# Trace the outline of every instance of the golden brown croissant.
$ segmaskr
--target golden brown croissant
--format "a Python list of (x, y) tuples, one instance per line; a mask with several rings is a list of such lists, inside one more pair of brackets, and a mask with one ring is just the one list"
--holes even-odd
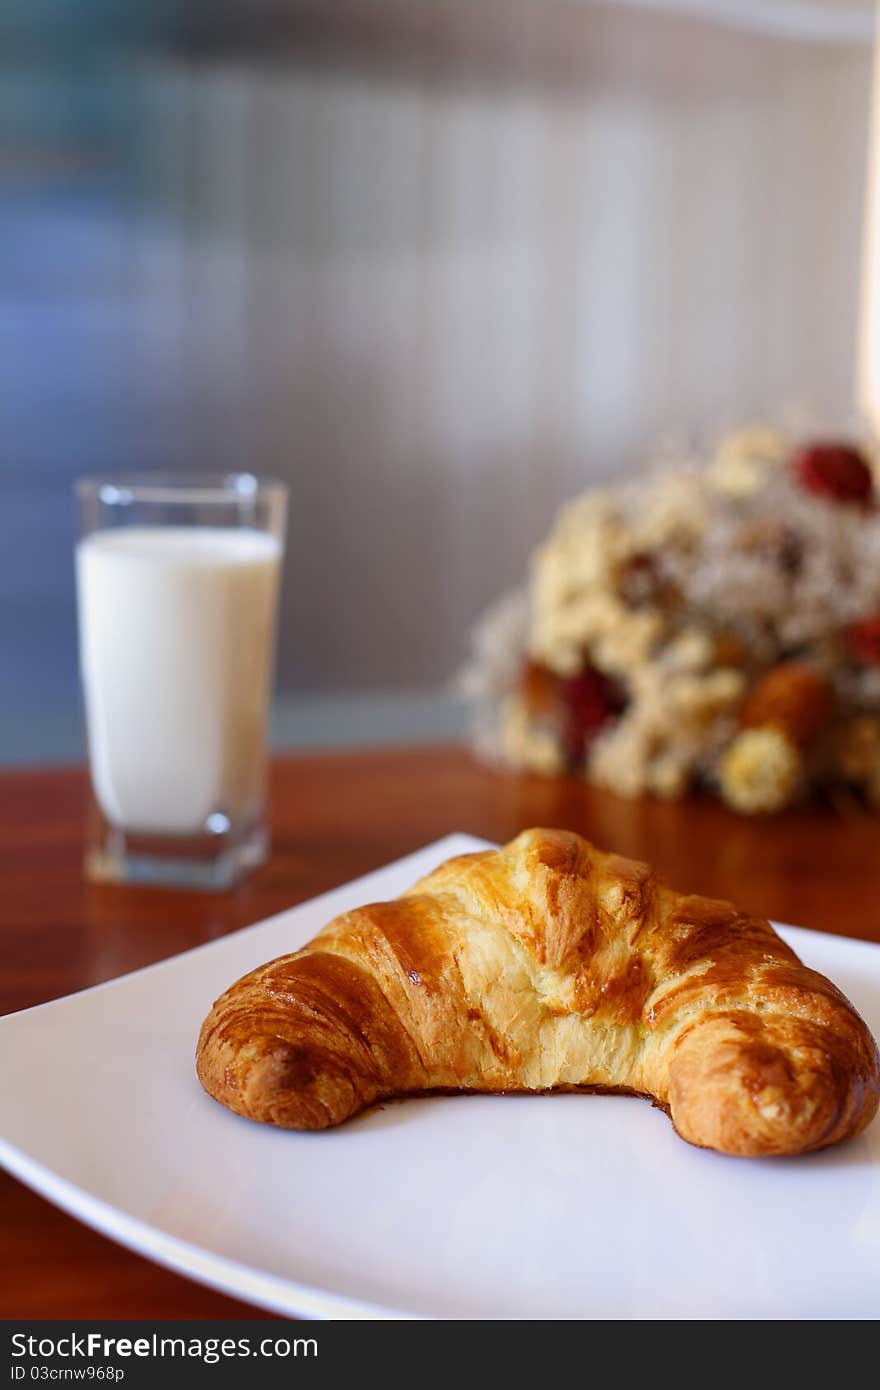
[(453, 858), (424, 879), (406, 897), (348, 912), (328, 925), (308, 946), (252, 971), (218, 999), (202, 1028), (197, 1051), (197, 1073), (209, 1094), (237, 1113), (292, 1129), (318, 1129), (339, 1123), (379, 1100), (430, 1091), (531, 1092), (580, 1088), (643, 1094), (666, 1110), (679, 1134), (691, 1143), (737, 1155), (795, 1154), (818, 1149), (864, 1130), (880, 1101), (880, 1059), (868, 1028), (834, 984), (805, 967), (765, 921), (742, 915), (731, 904), (673, 892), (645, 865), (601, 852), (574, 833), (530, 829), (502, 849)]

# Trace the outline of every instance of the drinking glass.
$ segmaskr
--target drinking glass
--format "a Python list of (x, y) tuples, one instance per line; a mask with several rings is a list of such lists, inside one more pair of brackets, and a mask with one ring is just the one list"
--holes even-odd
[(223, 476), (187, 475), (86, 478), (75, 484), (81, 530), (76, 552), (80, 656), (93, 806), (86, 855), (86, 874), (95, 879), (207, 888), (227, 888), (267, 856), (266, 795), (267, 731), (288, 494), (283, 484), (243, 473)]

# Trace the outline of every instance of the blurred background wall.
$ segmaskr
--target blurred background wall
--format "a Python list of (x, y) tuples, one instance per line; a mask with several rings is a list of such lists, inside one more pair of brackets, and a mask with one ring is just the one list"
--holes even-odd
[(587, 483), (633, 468), (670, 431), (699, 440), (743, 417), (800, 413), (830, 429), (851, 426), (870, 67), (869, 4), (591, 3), (586, 0), (262, 0), (236, 6), (131, 5), (123, 18), (99, 0), (64, 8), (45, 0), (12, 0), (1, 23), (4, 241), (0, 278), (0, 759), (75, 756), (77, 694), (70, 483), (79, 473), (164, 468), (268, 471), (291, 481), (292, 505), (279, 660), (280, 742), (446, 732), (460, 716), (439, 692), (464, 655), (467, 627), (488, 599), (517, 579), (560, 502)]

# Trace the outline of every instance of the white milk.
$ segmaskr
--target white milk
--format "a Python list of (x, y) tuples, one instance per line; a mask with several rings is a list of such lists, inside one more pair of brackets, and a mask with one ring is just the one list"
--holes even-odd
[(281, 550), (276, 538), (255, 530), (190, 527), (134, 527), (93, 533), (77, 546), (80, 645), (92, 778), (100, 807), (110, 822), (124, 829), (173, 834), (202, 832), (210, 814), (225, 814), (235, 826), (257, 813), (262, 797), (265, 737)]

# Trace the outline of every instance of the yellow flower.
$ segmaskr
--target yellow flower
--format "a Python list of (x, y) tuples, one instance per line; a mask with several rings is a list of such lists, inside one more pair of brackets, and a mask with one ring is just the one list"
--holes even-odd
[(704, 533), (708, 519), (707, 489), (703, 475), (686, 469), (674, 470), (643, 479), (639, 486), (640, 508), (630, 519), (631, 532), (638, 552), (661, 551), (668, 546), (682, 546), (688, 550)]
[(700, 673), (705, 671), (711, 666), (715, 652), (715, 639), (711, 634), (697, 626), (691, 625), (679, 633), (665, 648), (664, 656), (672, 668), (677, 671)]
[(720, 491), (735, 496), (744, 496), (758, 491), (763, 485), (770, 470), (784, 461), (789, 451), (789, 442), (781, 432), (769, 426), (756, 424), (726, 434), (719, 443), (709, 474), (711, 480)]
[(798, 751), (781, 732), (772, 728), (757, 728), (741, 732), (728, 747), (721, 761), (719, 771), (722, 794), (726, 802), (734, 809), (745, 814), (779, 811), (791, 802), (796, 791), (801, 771), (801, 760)]

